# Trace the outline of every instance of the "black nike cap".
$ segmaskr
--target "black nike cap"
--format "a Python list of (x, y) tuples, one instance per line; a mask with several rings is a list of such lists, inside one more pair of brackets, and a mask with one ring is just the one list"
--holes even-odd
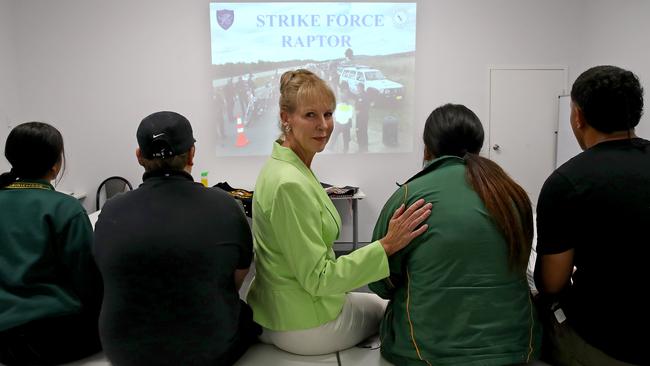
[(172, 157), (189, 151), (196, 141), (193, 136), (192, 128), (187, 118), (175, 112), (165, 111), (160, 111), (152, 114), (144, 118), (141, 122), (137, 130), (136, 136), (142, 155), (148, 159)]

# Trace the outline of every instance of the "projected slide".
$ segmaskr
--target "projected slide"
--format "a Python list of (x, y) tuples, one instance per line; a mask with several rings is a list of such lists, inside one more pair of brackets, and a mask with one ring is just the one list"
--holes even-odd
[(328, 82), (337, 97), (334, 131), (324, 153), (337, 154), (410, 152), (413, 148), (414, 78), (416, 31), (416, 3), (210, 3), (210, 17), (213, 101), (218, 112), (215, 123), (217, 138), (216, 155), (221, 156), (269, 155), (274, 140), (279, 136), (279, 79), (284, 71), (301, 68), (309, 69)]

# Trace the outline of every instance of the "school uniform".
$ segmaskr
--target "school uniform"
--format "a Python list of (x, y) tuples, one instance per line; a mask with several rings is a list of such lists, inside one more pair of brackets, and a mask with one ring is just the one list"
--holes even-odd
[(55, 191), (52, 185), (44, 180), (19, 180), (0, 190), (0, 286), (0, 362), (8, 365), (25, 363), (52, 364), (67, 362), (98, 352), (101, 348), (97, 330), (97, 320), (103, 292), (102, 282), (91, 253), (93, 233), (86, 211), (74, 197)]

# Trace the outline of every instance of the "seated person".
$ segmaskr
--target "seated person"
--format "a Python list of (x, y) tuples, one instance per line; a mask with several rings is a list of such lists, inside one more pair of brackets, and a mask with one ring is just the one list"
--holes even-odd
[(423, 135), (425, 168), (410, 179), (395, 192), (385, 205), (375, 227), (373, 238), (383, 237), (387, 231), (391, 215), (395, 208), (423, 198), (433, 204), (433, 213), (427, 220), (429, 230), (414, 240), (412, 244), (389, 259), (390, 277), (369, 285), (371, 290), (390, 301), (381, 325), (382, 355), (395, 365), (507, 365), (528, 362), (538, 356), (541, 339), (539, 324), (531, 300), (526, 278), (526, 272), (533, 235), (532, 208), (525, 191), (495, 163), (478, 155), (483, 144), (484, 134), (480, 120), (471, 110), (461, 105), (448, 104), (435, 109), (426, 121)]
[(635, 135), (634, 129), (639, 124), (643, 111), (643, 89), (637, 76), (631, 72), (614, 66), (596, 66), (582, 73), (572, 85), (570, 123), (576, 139), (584, 151), (571, 159), (554, 171), (543, 185), (537, 205), (538, 253), (535, 274), (536, 284), (542, 299), (551, 309), (545, 308), (545, 341), (545, 361), (557, 365), (648, 365), (650, 358), (645, 352), (648, 336), (650, 302), (645, 291), (648, 277), (647, 262), (650, 252), (647, 242), (647, 226), (650, 221), (650, 142)]
[(351, 347), (376, 332), (385, 306), (385, 301), (373, 294), (347, 292), (388, 275), (388, 257), (408, 244), (413, 238), (426, 230), (426, 225), (416, 228), (430, 214), (430, 205), (421, 200), (407, 209), (401, 208), (396, 210), (386, 235), (370, 244), (347, 255), (336, 258), (332, 247), (339, 234), (341, 219), (336, 209), (310, 167), (313, 157), (325, 148), (333, 128), (334, 94), (326, 83), (308, 70), (285, 71), (281, 79), (280, 113), (283, 135), (274, 145), (271, 157), (266, 163), (258, 177), (253, 198), (253, 227), (256, 255), (256, 275), (248, 295), (248, 301), (253, 309), (255, 320), (265, 328), (260, 339), (292, 353), (310, 355), (331, 353)]
[(10, 172), (0, 175), (0, 277), (0, 363), (7, 365), (52, 365), (75, 361), (101, 351), (97, 325), (103, 290), (100, 276), (91, 253), (93, 233), (87, 214), (76, 198), (56, 191), (51, 183), (61, 172), (65, 161), (63, 139), (59, 131), (49, 124), (37, 122), (19, 124), (10, 132), (5, 145), (5, 155), (12, 167)]
[(135, 155), (145, 170), (142, 184), (138, 189), (116, 196), (105, 203), (96, 225), (95, 256), (104, 281), (105, 293), (100, 320), (100, 332), (106, 355), (113, 365), (229, 365), (235, 362), (256, 339), (261, 329), (253, 322), (250, 308), (239, 299), (238, 292), (252, 260), (252, 237), (244, 213), (230, 195), (220, 189), (212, 189), (195, 182), (190, 174), (194, 162), (195, 148), (191, 125), (185, 117), (173, 112), (157, 112), (143, 119), (137, 130), (138, 148)]

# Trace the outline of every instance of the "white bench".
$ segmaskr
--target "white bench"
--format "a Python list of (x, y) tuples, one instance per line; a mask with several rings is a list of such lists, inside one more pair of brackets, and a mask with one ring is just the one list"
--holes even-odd
[[(249, 349), (234, 366), (344, 366), (394, 366), (381, 357), (379, 349), (360, 348), (356, 347), (339, 352), (325, 355), (315, 356), (300, 356), (285, 352), (271, 345), (263, 344), (256, 344)], [(111, 366), (102, 353), (93, 356), (77, 362), (67, 364), (64, 366)], [(527, 366), (550, 366), (540, 361), (533, 361)]]
[[(341, 365), (374, 366), (392, 366), (392, 364), (381, 358), (379, 349), (357, 348), (352, 348), (338, 353), (316, 356), (300, 356), (285, 352), (271, 345), (263, 344), (256, 344), (251, 347), (240, 359), (234, 366), (323, 366), (330, 365), (334, 366)], [(79, 361), (67, 364), (64, 366), (112, 366), (103, 354), (101, 353)]]

